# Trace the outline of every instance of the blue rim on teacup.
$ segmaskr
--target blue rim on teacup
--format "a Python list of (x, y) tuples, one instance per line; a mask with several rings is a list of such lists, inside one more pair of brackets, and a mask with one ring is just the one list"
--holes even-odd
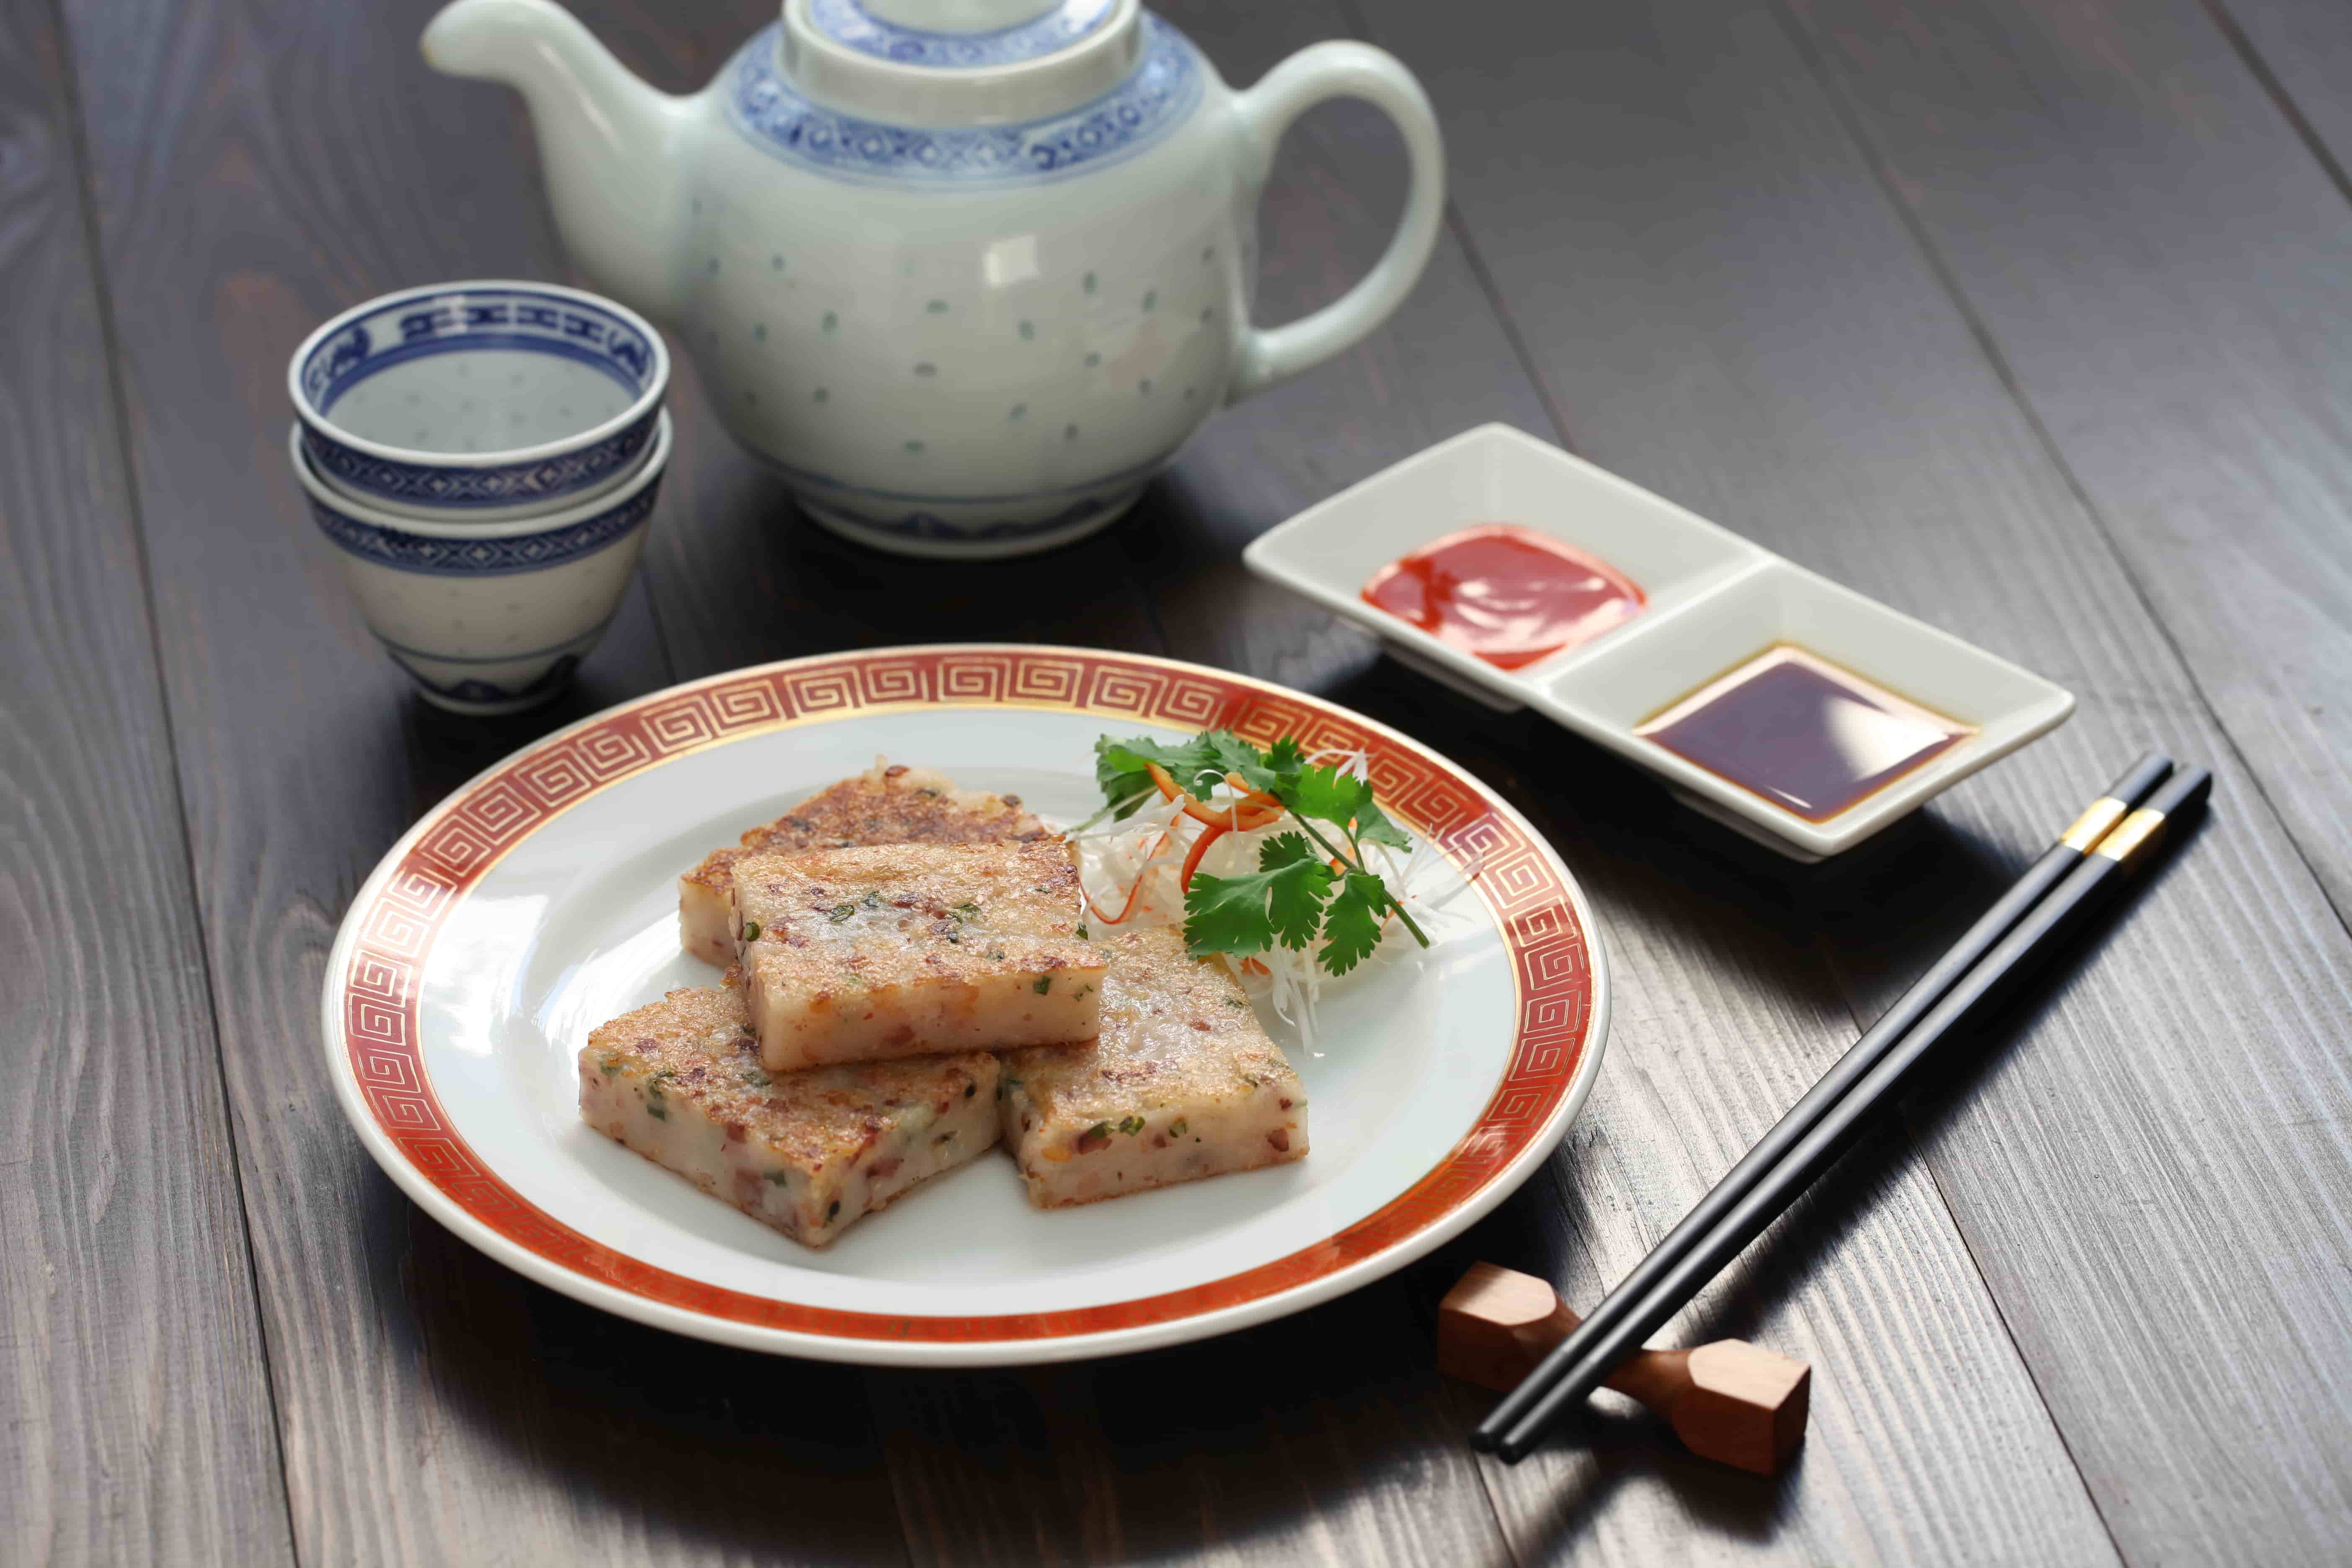
[(480, 714), (518, 711), (554, 697), (610, 623), (634, 569), (673, 445), (667, 413), (657, 411), (654, 441), (646, 458), (619, 489), (557, 512), (488, 524), (423, 520), (367, 506), (330, 488), (310, 463), (299, 422), (289, 430), (288, 453), (314, 521), (341, 554), (345, 576), (371, 632), (432, 703), (458, 711)]
[(650, 447), (669, 377), (669, 355), (658, 332), (637, 313), (599, 296), (553, 284), (487, 279), (422, 286), (383, 295), (334, 316), (303, 341), (289, 363), (289, 387), (312, 469), (331, 488), (355, 500), (409, 516), (486, 521), (546, 513), (578, 504), (625, 482)]

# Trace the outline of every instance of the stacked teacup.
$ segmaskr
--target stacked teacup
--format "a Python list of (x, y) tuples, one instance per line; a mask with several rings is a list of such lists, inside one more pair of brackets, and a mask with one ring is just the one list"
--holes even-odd
[(289, 373), (297, 416), (289, 454), (319, 526), (336, 548), (367, 626), (432, 703), (463, 713), (518, 711), (556, 696), (614, 615), (644, 540), (672, 441), (664, 401), (670, 366), (660, 335), (638, 315), (608, 300), (553, 284), (473, 280), (411, 289), (373, 300), (326, 322), (295, 352)]

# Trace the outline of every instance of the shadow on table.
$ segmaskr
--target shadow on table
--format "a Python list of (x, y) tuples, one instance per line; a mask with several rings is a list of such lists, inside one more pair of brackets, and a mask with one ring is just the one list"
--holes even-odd
[[(1510, 1562), (1402, 1280), (1385, 1281), (1304, 1316), (1202, 1343), (1095, 1363), (995, 1372), (864, 1371), (709, 1346), (605, 1315), (517, 1278), (409, 1209), (405, 1293), (442, 1419), (461, 1421), (481, 1438), (467, 1450), (511, 1468), (511, 1487), (558, 1493), (565, 1506), (648, 1541), (720, 1548), (751, 1560), (848, 1562), (992, 1562), (1191, 1561), (1216, 1552), (1264, 1552), (1269, 1560)], [(386, 1184), (373, 1184), (387, 1205), (407, 1205)]]
[(1509, 1559), (1401, 1282), (1391, 1279), (1300, 1316), (1199, 1344), (1097, 1363), (959, 1376), (885, 1372), (873, 1376), (875, 1405), (897, 1473), (923, 1501), (909, 1512), (910, 1531), (946, 1542), (972, 1527), (1014, 1560), (1193, 1561), (1219, 1551), (1264, 1561), (1506, 1563)]
[[(1477, 1256), (1545, 1268), (1548, 1234), (1522, 1199), (1411, 1270), (1300, 1316), (1201, 1343), (1098, 1362), (1020, 1370), (866, 1372), (707, 1345), (606, 1315), (520, 1279), (446, 1234), (378, 1181), (382, 1223), (404, 1228), (406, 1303), (442, 1415), (475, 1429), (469, 1453), (499, 1455), (519, 1489), (561, 1491), (565, 1506), (643, 1535), (772, 1560), (869, 1562), (897, 1558), (902, 1535), (914, 1561), (1187, 1561), (1223, 1550), (1307, 1560), (1509, 1562), (1466, 1437), (1490, 1396), (1433, 1371), (1435, 1300)], [(1792, 1505), (1800, 1468), (1766, 1480), (1693, 1458), (1653, 1416), (1600, 1408), (1525, 1469), (1546, 1489), (1515, 1522), (1518, 1561), (1534, 1560), (1580, 1533), (1628, 1483), (1668, 1495), (1667, 1511), (1704, 1535), (1769, 1539)], [(1801, 1212), (1765, 1244), (1773, 1255), (1743, 1300), (1780, 1300), (1838, 1242), (1860, 1208), (1825, 1189), (1818, 1215)], [(1756, 1309), (1728, 1309), (1699, 1326), (1705, 1337), (1754, 1331)], [(1881, 1179), (1850, 1164), (1837, 1183)]]
[(563, 1532), (636, 1541), (645, 1559), (667, 1559), (677, 1547), (723, 1543), (736, 1561), (861, 1563), (897, 1561), (901, 1548), (889, 1488), (864, 1418), (860, 1375), (853, 1369), (774, 1359), (688, 1340), (604, 1313), (525, 1280), (446, 1232), (383, 1181), (368, 1184), (384, 1207), (370, 1223), (392, 1234), (384, 1246), (402, 1258), (403, 1307), (387, 1310), (394, 1334), (414, 1334), (426, 1387), (421, 1426), (462, 1425), (473, 1437), (451, 1449), (499, 1473), (472, 1486), (537, 1500), (532, 1508), (578, 1516), (583, 1526)]
[(694, 475), (687, 493), (666, 502), (665, 528), (648, 540), (645, 567), (666, 645), (681, 679), (780, 658), (893, 644), (968, 641), (1052, 642), (1161, 652), (1160, 635), (1112, 533), (1036, 555), (1007, 560), (938, 560), (894, 554), (837, 537), (797, 511), (774, 479), (740, 457), (726, 457)]
[[(1466, 1437), (1489, 1395), (1439, 1377), (1433, 1368), (1433, 1304), (1472, 1257), (1494, 1255), (1539, 1267), (1514, 1204), (1424, 1265), (1297, 1317), (1193, 1345), (1069, 1366), (978, 1372), (873, 1371), (778, 1358), (687, 1340), (607, 1315), (522, 1279), (443, 1232), (383, 1182), (371, 1182), (386, 1208), (378, 1221), (404, 1228), (406, 1306), (441, 1420), (463, 1422), (478, 1437), (464, 1449), (509, 1468), (505, 1485), (561, 1497), (562, 1506), (646, 1540), (725, 1550), (759, 1560), (869, 1563), (898, 1558), (901, 1532), (915, 1562), (1190, 1561), (1219, 1551), (1262, 1552), (1276, 1560), (1509, 1562)], [(1647, 1413), (1593, 1412), (1569, 1439), (1583, 1454), (1562, 1462), (1559, 1445), (1528, 1467), (1548, 1490), (1515, 1529), (1522, 1562), (1577, 1536), (1629, 1482), (1670, 1494), (1669, 1512), (1705, 1534), (1768, 1539), (1791, 1504), (1798, 1470), (1759, 1479), (1694, 1458)], [(1810, 1236), (1764, 1288), (1774, 1298), (1833, 1237)], [(1728, 1318), (1705, 1325), (1709, 1337), (1745, 1326)]]

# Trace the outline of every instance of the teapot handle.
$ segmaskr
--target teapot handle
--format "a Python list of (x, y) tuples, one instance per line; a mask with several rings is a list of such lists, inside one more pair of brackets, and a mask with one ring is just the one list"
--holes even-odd
[(1429, 100), (1413, 75), (1386, 51), (1356, 41), (1329, 41), (1311, 46), (1285, 59), (1234, 101), (1234, 110), (1255, 146), (1259, 184), (1286, 130), (1306, 110), (1335, 97), (1359, 98), (1390, 116), (1402, 136), (1409, 162), (1409, 184), (1400, 223), (1384, 253), (1370, 271), (1339, 299), (1293, 322), (1264, 331), (1244, 323), (1227, 401), (1233, 402), (1297, 374), (1349, 348), (1387, 319), (1416, 283), (1436, 242), (1444, 198), (1443, 142)]

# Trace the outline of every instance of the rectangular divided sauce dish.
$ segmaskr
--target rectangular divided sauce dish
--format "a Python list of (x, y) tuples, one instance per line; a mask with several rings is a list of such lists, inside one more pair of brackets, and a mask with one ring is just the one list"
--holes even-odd
[[(1321, 502), (1257, 538), (1244, 553), (1248, 568), (1370, 629), (1400, 661), (1499, 711), (1530, 708), (1662, 776), (1679, 800), (1732, 829), (1798, 861), (1818, 861), (1860, 843), (1958, 781), (2056, 726), (2074, 710), (2071, 692), (1979, 648), (1805, 570), (1625, 480), (1509, 426), (1488, 424), (1436, 445)], [(1479, 655), (1365, 597), (1367, 586), (1388, 568), (1464, 532), (1498, 525), (1529, 533), (1591, 566), (1593, 590), (1638, 589), (1636, 607), (1612, 606), (1552, 652)], [(1401, 601), (1433, 605), (1465, 580), (1446, 577), (1443, 555), (1424, 559)]]

